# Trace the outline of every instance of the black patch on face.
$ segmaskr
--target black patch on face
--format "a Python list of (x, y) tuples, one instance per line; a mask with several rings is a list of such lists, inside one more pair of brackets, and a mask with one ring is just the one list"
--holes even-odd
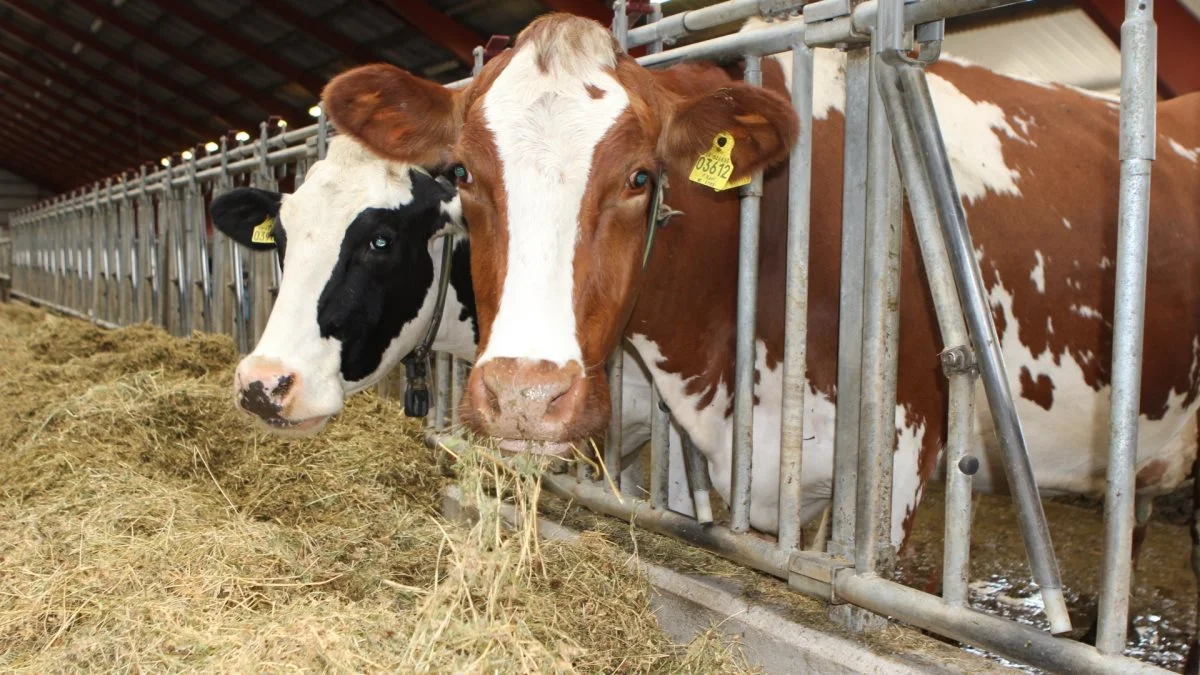
[(450, 284), (463, 306), (458, 319), (462, 321), (470, 320), (475, 344), (479, 344), (479, 328), (475, 308), (475, 298), (470, 271), (470, 256), (469, 241), (465, 239), (459, 239), (456, 244), (452, 257), (452, 265), (450, 277)]
[[(369, 208), (361, 211), (346, 230), (335, 267), (318, 301), (318, 325), (322, 337), (338, 339), (342, 344), (341, 369), (345, 381), (360, 381), (379, 368), (385, 350), (405, 325), (415, 319), (432, 287), (435, 263), (429, 254), (428, 246), (431, 236), (448, 223), (449, 217), (440, 210), (443, 203), (453, 198), (454, 192), (425, 174), (411, 171), (413, 202), (396, 209)], [(372, 248), (372, 243), (386, 242), (386, 246)]]

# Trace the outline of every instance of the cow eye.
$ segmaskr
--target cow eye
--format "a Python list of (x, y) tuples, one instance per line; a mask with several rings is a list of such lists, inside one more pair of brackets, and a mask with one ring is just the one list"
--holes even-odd
[(453, 165), (452, 172), (457, 184), (469, 184), (473, 182), (473, 178), (470, 172), (461, 163)]
[(371, 240), (369, 244), (370, 249), (374, 251), (386, 251), (391, 245), (391, 239), (384, 235), (376, 235)]
[(631, 190), (640, 190), (648, 184), (650, 179), (650, 174), (647, 170), (641, 169), (631, 174), (628, 179), (628, 184)]

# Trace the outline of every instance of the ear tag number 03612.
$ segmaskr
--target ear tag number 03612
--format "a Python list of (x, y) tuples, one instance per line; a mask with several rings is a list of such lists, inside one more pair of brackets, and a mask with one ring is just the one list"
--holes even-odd
[(274, 219), (268, 216), (265, 220), (253, 228), (251, 235), (251, 242), (257, 244), (274, 244), (275, 242), (272, 231)]
[(723, 131), (717, 134), (709, 151), (702, 154), (696, 162), (688, 180), (713, 188), (716, 192), (744, 185), (750, 183), (750, 176), (745, 176), (737, 180), (729, 181), (734, 171), (734, 167), (731, 156), (734, 145), (734, 139), (730, 133)]

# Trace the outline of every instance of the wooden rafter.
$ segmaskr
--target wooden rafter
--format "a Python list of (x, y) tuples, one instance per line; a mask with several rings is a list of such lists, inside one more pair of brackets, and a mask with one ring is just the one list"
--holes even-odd
[[(99, 117), (96, 112), (87, 108), (76, 101), (60, 95), (50, 87), (27, 78), (14, 67), (10, 68), (0, 60), (0, 77), (8, 77), (14, 82), (22, 85), (31, 92), (36, 92), (49, 103), (74, 111), (87, 119), (89, 125), (104, 133), (106, 139), (118, 137), (129, 138), (127, 130), (120, 125), (108, 119)], [(147, 148), (162, 151), (177, 146), (161, 136), (152, 135), (145, 140)]]
[[(1154, 17), (1157, 28), (1158, 63), (1157, 72), (1159, 93), (1166, 99), (1200, 90), (1200, 22), (1177, 0), (1157, 0), (1154, 4)], [(1076, 4), (1120, 47), (1120, 28), (1124, 20), (1124, 0), (1078, 0)]]
[(267, 11), (331, 47), (361, 64), (379, 62), (384, 60), (357, 42), (338, 32), (330, 26), (298, 9), (284, 0), (259, 0), (254, 6)]
[[(187, 101), (225, 121), (220, 127), (225, 127), (232, 124), (250, 128), (257, 126), (257, 120), (251, 116), (223, 109), (199, 93), (153, 69), (138, 69), (128, 65), (130, 56), (108, 45), (89, 32), (73, 27), (61, 19), (46, 12), (35, 6), (27, 0), (6, 0), (8, 5), (31, 19), (67, 36), (93, 50), (113, 62), (127, 68), (137, 76), (152, 82), (182, 99)], [(77, 56), (72, 54), (65, 58), (80, 61)], [(10, 30), (12, 26), (5, 26), (5, 30)]]
[[(122, 135), (107, 133), (93, 127), (90, 123), (82, 124), (69, 121), (56, 111), (53, 104), (43, 99), (35, 98), (20, 91), (14, 86), (0, 83), (0, 90), (3, 94), (3, 98), (10, 100), (16, 104), (15, 108), (31, 114), (49, 126), (54, 128), (67, 135), (82, 140), (89, 139), (88, 144), (92, 147), (110, 147), (126, 152), (136, 152), (137, 144), (131, 139)], [(95, 145), (98, 140), (100, 146)]]
[(222, 24), (198, 7), (188, 3), (170, 2), (163, 0), (151, 0), (169, 13), (183, 20), (204, 32), (209, 36), (222, 42), (285, 77), (312, 95), (314, 99), (318, 99), (324, 84), (324, 80), (302, 70), (277, 55), (269, 49), (236, 32), (232, 26)]
[(469, 67), (474, 64), (473, 49), (483, 43), (483, 38), (467, 27), (441, 12), (423, 0), (376, 0), (432, 41), (453, 54), (460, 62)]
[[(0, 129), (0, 149), (8, 159), (5, 165), (9, 170), (28, 179), (56, 189), (61, 189), (66, 182), (61, 179), (60, 174), (47, 165), (45, 159), (40, 155), (14, 140), (4, 131)], [(19, 160), (19, 164), (11, 160)]]
[[(101, 83), (133, 101), (146, 98), (145, 94), (104, 71), (89, 64), (68, 51), (55, 48), (48, 41), (28, 33), (10, 23), (0, 26), (0, 33), (6, 33), (29, 45), (35, 50), (45, 54), (53, 54), (74, 69)], [(186, 117), (169, 106), (156, 106), (155, 114), (171, 120), (196, 136), (202, 137), (213, 130), (228, 128), (229, 125), (209, 119), (194, 119)], [(88, 95), (88, 89), (75, 86), (76, 90)], [(55, 79), (66, 84), (62, 75), (58, 74)]]
[(295, 116), (304, 113), (300, 109), (252, 86), (228, 70), (219, 68), (196, 57), (194, 53), (177, 46), (128, 19), (110, 4), (106, 5), (96, 0), (70, 0), (96, 16), (142, 43), (147, 45), (200, 74), (219, 85), (241, 96), (246, 100), (262, 109), (269, 116), (283, 113)]
[[(136, 125), (141, 125), (167, 140), (174, 140), (181, 144), (191, 140), (193, 136), (189, 134), (186, 126), (180, 131), (171, 130), (151, 118), (136, 115), (123, 108), (112, 105), (92, 89), (83, 89), (62, 73), (47, 67), (30, 58), (0, 44), (0, 57), (8, 58), (15, 66), (28, 68), (56, 82), (77, 95), (98, 103), (103, 109), (126, 118)], [(107, 84), (108, 74), (98, 71), (103, 77), (98, 76), (94, 78)], [(166, 117), (175, 121), (171, 111), (167, 111)], [(192, 124), (192, 120), (179, 116), (179, 118)]]
[[(31, 140), (43, 138), (59, 147), (67, 148), (77, 155), (85, 157), (91, 162), (107, 166), (113, 164), (113, 156), (104, 152), (88, 141), (61, 129), (47, 124), (43, 118), (29, 110), (24, 110), (14, 106), (4, 111), (4, 116), (31, 135)], [(53, 133), (54, 139), (48, 136)]]

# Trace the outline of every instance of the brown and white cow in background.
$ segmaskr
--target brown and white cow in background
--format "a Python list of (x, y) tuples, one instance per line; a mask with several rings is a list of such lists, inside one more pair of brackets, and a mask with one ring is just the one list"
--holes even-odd
[[(385, 155), (408, 161), (457, 162), (464, 211), (470, 222), (481, 340), (464, 407), (472, 426), (491, 435), (561, 442), (602, 433), (610, 413), (603, 363), (623, 336), (637, 348), (678, 421), (707, 456), (715, 488), (728, 500), (730, 484), (738, 223), (738, 190), (715, 191), (687, 179), (694, 164), (721, 130), (732, 134), (736, 178), (767, 167), (761, 224), (751, 525), (762, 531), (776, 531), (786, 228), (787, 155), (798, 128), (787, 98), (789, 53), (763, 60), (764, 90), (739, 83), (740, 68), (693, 62), (652, 73), (621, 53), (603, 25), (564, 15), (546, 15), (533, 23), (463, 91), (449, 90), (389, 66), (367, 66), (342, 74), (326, 88), (326, 108), (336, 125)], [(1105, 486), (1118, 175), (1118, 104), (1075, 88), (1006, 77), (949, 57), (928, 68), (930, 86), (971, 230), (1041, 492), (1100, 494)], [(1137, 483), (1140, 496), (1167, 493), (1189, 478), (1196, 453), (1196, 414), (1200, 381), (1200, 94), (1160, 103), (1153, 183)], [(836, 372), (844, 114), (844, 55), (824, 48), (816, 54), (808, 354), (803, 518), (817, 516), (831, 494)], [(906, 221), (902, 274), (900, 348), (892, 538), (899, 547), (945, 440), (946, 386), (936, 358), (942, 346), (911, 223)], [(648, 204), (659, 167), (669, 172), (668, 203), (683, 213), (659, 234), (646, 271), (641, 271)], [(981, 491), (1007, 490), (987, 406), (980, 404), (976, 435), (984, 460), (974, 484)]]

